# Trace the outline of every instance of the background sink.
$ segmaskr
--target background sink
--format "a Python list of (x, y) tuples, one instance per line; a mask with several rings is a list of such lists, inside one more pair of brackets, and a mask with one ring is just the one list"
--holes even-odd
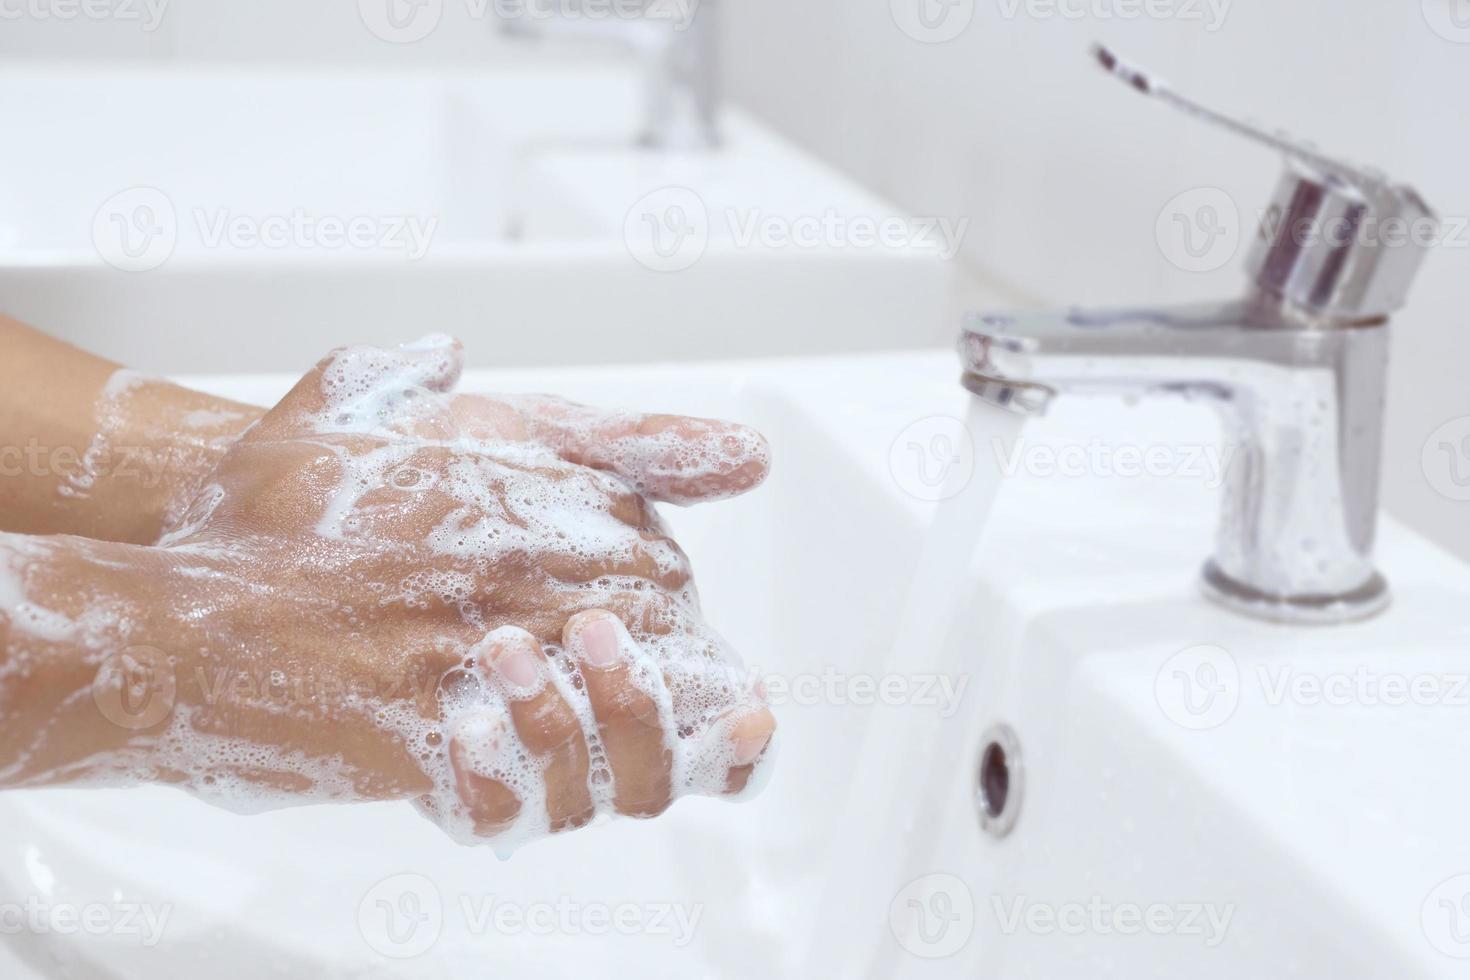
[[(465, 337), (472, 362), (489, 365), (623, 362), (891, 347), (947, 333), (955, 321), (949, 263), (934, 248), (740, 241), (721, 231), (730, 208), (787, 224), (827, 214), (876, 222), (902, 217), (895, 208), (733, 111), (725, 123), (726, 144), (713, 154), (659, 154), (632, 149), (642, 94), (632, 66), (594, 59), (577, 68), (509, 68), (489, 73), (366, 75), (114, 68), (89, 73), (36, 67), (0, 73), (0, 106), (17, 149), (0, 166), (0, 309), (108, 356), (156, 371), (299, 370), (343, 338), (384, 343), (435, 328)], [(715, 220), (671, 262), (653, 247), (652, 234), (679, 233), (690, 197)]]

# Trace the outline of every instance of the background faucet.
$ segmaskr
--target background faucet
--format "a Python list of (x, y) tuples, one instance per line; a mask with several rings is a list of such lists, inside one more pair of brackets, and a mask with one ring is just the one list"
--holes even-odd
[(1253, 283), (1241, 299), (1192, 306), (968, 317), (960, 342), (964, 385), (977, 397), (1014, 410), (1037, 414), (1058, 393), (1182, 394), (1206, 399), (1221, 410), (1225, 438), (1237, 448), (1226, 477), (1215, 551), (1202, 572), (1205, 594), (1233, 609), (1279, 621), (1331, 622), (1371, 615), (1388, 604), (1388, 585), (1373, 566), (1386, 380), (1389, 314), (1401, 307), (1437, 223), (1415, 190), (1200, 106), (1169, 90), (1162, 82), (1099, 47), (1094, 53), (1103, 67), (1139, 91), (1285, 153), (1287, 169), (1263, 218), (1247, 261)]
[(645, 100), (644, 120), (636, 142), (645, 147), (680, 150), (713, 148), (719, 144), (718, 117), (720, 99), (717, 22), (718, 0), (650, 0), (634, 18), (618, 12), (627, 5), (612, 4), (612, 13), (599, 6), (599, 15), (574, 7), (556, 12), (539, 0), (523, 0), (514, 14), (502, 12), (502, 30), (508, 36), (532, 39), (587, 39), (618, 42), (637, 53), (644, 74)]

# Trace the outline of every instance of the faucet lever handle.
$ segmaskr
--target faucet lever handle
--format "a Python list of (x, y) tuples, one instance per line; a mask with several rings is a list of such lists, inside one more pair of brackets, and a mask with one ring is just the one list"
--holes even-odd
[(1103, 68), (1138, 91), (1167, 103), (1197, 119), (1212, 124), (1280, 152), (1287, 157), (1326, 173), (1331, 173), (1356, 186), (1365, 187), (1383, 184), (1383, 176), (1342, 160), (1326, 155), (1284, 132), (1272, 132), (1250, 122), (1241, 120), (1205, 106), (1177, 92), (1164, 79), (1119, 56), (1110, 49), (1100, 44), (1092, 46), (1093, 56)]
[(1383, 174), (1322, 153), (1299, 140), (1220, 113), (1177, 93), (1165, 81), (1098, 44), (1091, 51), (1100, 66), (1138, 91), (1175, 106), (1186, 114), (1281, 152), (1289, 164), (1266, 211), (1247, 262), (1257, 286), (1311, 317), (1350, 322), (1373, 320), (1402, 307), (1424, 254), (1438, 232), (1436, 216), (1413, 187), (1389, 182)]

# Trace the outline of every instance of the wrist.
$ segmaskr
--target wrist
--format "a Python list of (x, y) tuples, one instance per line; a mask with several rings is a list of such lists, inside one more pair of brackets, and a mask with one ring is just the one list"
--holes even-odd
[(97, 406), (97, 432), (79, 467), (65, 477), (58, 489), (60, 498), (71, 506), (74, 524), (63, 531), (106, 540), (151, 544), (175, 525), (234, 441), (263, 414), (259, 409), (218, 399), (159, 380), (120, 370), (104, 391)]
[(11, 528), (37, 534), (74, 534), (99, 540), (151, 545), (174, 524), (235, 440), (262, 414), (258, 409), (218, 399), (127, 370), (118, 370), (102, 387), (94, 404), (92, 425), (65, 435), (52, 434), (53, 444), (34, 439), (5, 471), (32, 481), (35, 506), (18, 506), (11, 520)]
[(193, 629), (179, 611), (193, 607), (183, 596), (167, 594), (183, 580), (176, 559), (157, 549), (77, 538), (0, 535), (0, 744), (0, 783), (15, 785), (89, 780), (126, 781), (153, 763), (152, 751), (171, 721), (177, 686), (174, 676)]

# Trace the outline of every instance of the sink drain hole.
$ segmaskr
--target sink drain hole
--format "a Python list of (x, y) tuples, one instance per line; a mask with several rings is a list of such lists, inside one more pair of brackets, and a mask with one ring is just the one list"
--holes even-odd
[(1010, 774), (1004, 748), (998, 742), (991, 742), (984, 748), (979, 779), (982, 798), (982, 804), (987, 815), (992, 818), (999, 818), (1004, 811), (1009, 793)]
[(1019, 810), (1022, 786), (1022, 775), (1019, 740), (1010, 725), (998, 724), (986, 732), (981, 741), (975, 784), (975, 802), (982, 829), (996, 837), (1002, 837), (1009, 833), (1015, 823)]

